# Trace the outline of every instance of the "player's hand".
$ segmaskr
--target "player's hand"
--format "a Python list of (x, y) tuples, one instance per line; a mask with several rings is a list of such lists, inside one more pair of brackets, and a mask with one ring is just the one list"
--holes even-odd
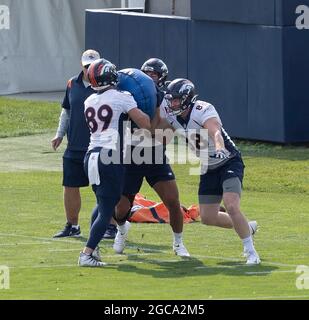
[(58, 147), (59, 147), (62, 142), (63, 138), (60, 137), (56, 137), (52, 139), (51, 144), (52, 144), (52, 148), (56, 151)]

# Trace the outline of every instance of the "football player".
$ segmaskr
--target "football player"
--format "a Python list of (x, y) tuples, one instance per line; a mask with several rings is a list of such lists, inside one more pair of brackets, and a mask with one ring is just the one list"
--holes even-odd
[[(214, 106), (207, 102), (198, 100), (195, 91), (195, 87), (193, 83), (186, 79), (175, 79), (168, 85), (165, 97), (167, 99), (168, 105), (166, 109), (166, 118), (174, 130), (178, 130), (185, 137), (187, 142), (191, 141), (189, 135), (191, 129), (196, 130), (195, 145), (195, 149), (197, 153), (202, 158), (202, 173), (200, 177), (199, 192), (199, 204), (201, 220), (204, 224), (226, 228), (234, 228), (243, 243), (248, 265), (260, 264), (260, 258), (254, 247), (252, 236), (256, 228), (256, 221), (248, 222), (240, 210), (240, 199), (242, 188), (242, 182), (244, 174), (244, 165), (241, 154), (232, 140), (224, 129), (220, 118)], [(201, 133), (198, 132), (203, 129), (208, 129), (208, 136), (206, 140), (206, 149), (201, 148)], [(220, 205), (222, 199), (227, 212), (220, 212)]]
[[(127, 237), (129, 232), (130, 224), (126, 219), (129, 217), (135, 196), (139, 191), (145, 178), (148, 183), (157, 193), (169, 211), (170, 219), (170, 224), (173, 231), (173, 249), (176, 255), (183, 257), (189, 257), (190, 255), (183, 243), (183, 216), (180, 205), (179, 194), (173, 171), (169, 164), (165, 154), (165, 147), (160, 144), (154, 147), (152, 140), (149, 146), (140, 147), (132, 143), (131, 148), (131, 154), (137, 152), (138, 148), (151, 148), (150, 153), (152, 156), (150, 163), (136, 164), (133, 158), (130, 164), (126, 164), (125, 183), (123, 193), (120, 203), (117, 205), (115, 219), (118, 224), (118, 231), (114, 241), (113, 247), (116, 253), (122, 253), (125, 247)], [(160, 116), (160, 106), (163, 102), (164, 94), (161, 90), (166, 83), (168, 73), (168, 69), (165, 63), (161, 59), (153, 58), (148, 60), (142, 65), (141, 70), (153, 79), (158, 88), (158, 103), (155, 117), (152, 121), (153, 128), (162, 120)]]
[(115, 66), (102, 58), (93, 62), (90, 66), (87, 74), (92, 88), (98, 92), (89, 97), (85, 102), (85, 118), (91, 133), (89, 146), (85, 159), (85, 169), (90, 183), (96, 196), (99, 210), (97, 217), (92, 223), (89, 238), (85, 247), (80, 254), (78, 261), (78, 266), (97, 267), (101, 267), (105, 265), (101, 260), (99, 252), (98, 245), (109, 224), (109, 222), (114, 212), (115, 207), (121, 197), (124, 180), (124, 167), (122, 159), (123, 135), (121, 134), (124, 121), (127, 114), (136, 123), (138, 127), (150, 130), (151, 126), (149, 116), (140, 110), (131, 94), (116, 89), (118, 75)]

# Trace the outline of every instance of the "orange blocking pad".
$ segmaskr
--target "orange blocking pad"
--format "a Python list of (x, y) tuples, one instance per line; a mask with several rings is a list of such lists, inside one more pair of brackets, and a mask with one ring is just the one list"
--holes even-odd
[[(146, 199), (142, 194), (138, 193), (135, 198), (133, 208), (132, 206), (131, 215), (129, 219), (130, 222), (143, 223), (170, 223), (169, 216), (169, 212), (165, 205), (161, 202), (158, 203), (154, 201)], [(182, 214), (183, 212), (184, 223), (191, 223), (199, 220), (199, 210), (197, 205), (192, 205), (188, 208), (184, 208), (186, 207), (181, 206)]]

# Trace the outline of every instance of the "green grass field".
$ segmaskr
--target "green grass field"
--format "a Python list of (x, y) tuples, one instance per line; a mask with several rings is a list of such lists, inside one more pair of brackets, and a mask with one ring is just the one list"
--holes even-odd
[[(91, 188), (84, 188), (82, 192), (83, 204), (80, 216), (80, 222), (84, 238), (78, 239), (52, 240), (52, 235), (63, 227), (64, 221), (62, 198), (61, 174), (63, 146), (56, 152), (51, 151), (50, 142), (58, 122), (59, 108), (58, 104), (24, 102), (0, 98), (0, 216), (0, 265), (10, 267), (10, 289), (0, 289), (0, 299), (213, 299), (309, 299), (309, 290), (297, 290), (295, 283), (297, 278), (296, 269), (298, 265), (309, 265), (309, 151), (308, 147), (276, 146), (268, 144), (240, 142), (239, 146), (243, 153), (246, 166), (242, 208), (249, 219), (258, 221), (260, 229), (255, 238), (256, 247), (260, 254), (262, 265), (248, 268), (242, 255), (242, 245), (233, 231), (210, 227), (196, 223), (185, 225), (184, 234), (186, 245), (192, 256), (191, 260), (184, 260), (174, 255), (171, 248), (172, 234), (168, 224), (134, 224), (130, 232), (128, 245), (123, 255), (114, 254), (111, 240), (101, 242), (103, 256), (108, 266), (102, 269), (78, 268), (77, 263), (78, 256), (88, 235), (90, 213), (95, 201)], [(182, 203), (186, 206), (197, 202), (198, 176), (188, 176), (189, 166), (175, 165), (174, 169), (177, 177)], [(153, 191), (144, 183), (142, 191), (148, 198), (159, 200)], [(12, 111), (12, 120), (7, 120)], [(17, 120), (13, 114), (20, 116)]]

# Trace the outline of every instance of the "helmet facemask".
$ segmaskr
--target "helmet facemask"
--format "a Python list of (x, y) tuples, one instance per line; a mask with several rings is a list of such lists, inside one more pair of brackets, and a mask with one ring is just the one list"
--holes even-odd
[[(168, 108), (168, 112), (170, 115), (177, 116), (183, 114), (190, 106), (196, 102), (197, 96), (196, 94), (192, 99), (191, 99), (189, 94), (183, 94), (180, 96), (174, 96), (171, 94), (166, 94), (165, 96), (167, 103)], [(172, 107), (172, 100), (174, 99), (179, 99), (180, 103), (178, 108)]]

